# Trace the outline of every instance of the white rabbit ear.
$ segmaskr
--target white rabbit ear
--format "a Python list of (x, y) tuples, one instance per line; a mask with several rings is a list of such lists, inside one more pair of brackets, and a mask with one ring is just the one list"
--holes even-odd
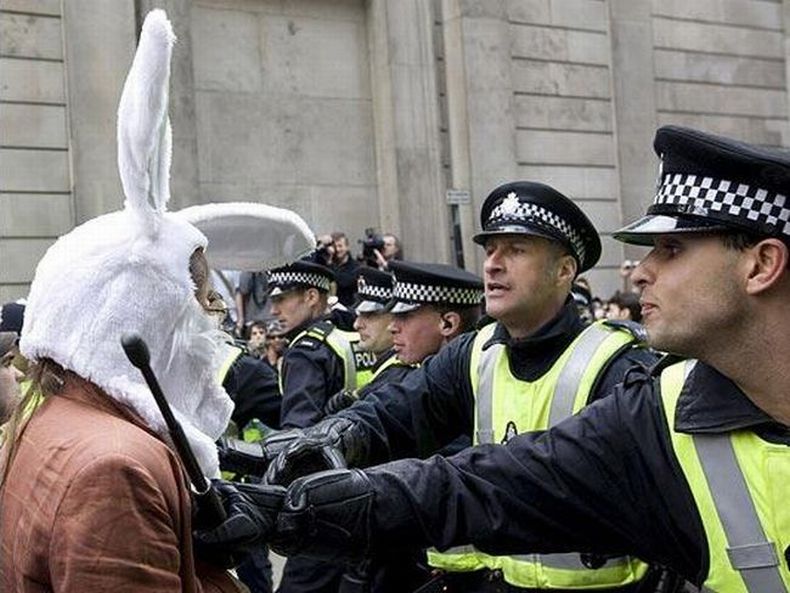
[(140, 217), (147, 231), (155, 233), (169, 198), (169, 176), (172, 144), (171, 131), (167, 112), (169, 92), (170, 61), (175, 38), (171, 25), (164, 11), (159, 8), (148, 13), (143, 25), (138, 48), (124, 86), (118, 110), (118, 165), (126, 201), (125, 206)]

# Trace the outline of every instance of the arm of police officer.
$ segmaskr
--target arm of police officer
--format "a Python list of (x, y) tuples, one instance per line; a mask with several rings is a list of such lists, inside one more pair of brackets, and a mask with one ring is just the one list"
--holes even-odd
[[(306, 458), (315, 459), (316, 449), (337, 450), (349, 466), (362, 467), (375, 463), (411, 456), (427, 456), (462, 434), (471, 434), (472, 426), (473, 397), (469, 383), (469, 352), (473, 338), (473, 333), (460, 337), (444, 347), (436, 356), (430, 358), (418, 369), (409, 374), (403, 382), (385, 384), (366, 393), (365, 399), (306, 430), (304, 438), (289, 446), (270, 467), (266, 477), (267, 482), (284, 485), (302, 475), (306, 475), (305, 467), (316, 468), (316, 463), (303, 464)], [(324, 459), (330, 460), (335, 458), (327, 452), (319, 455)], [(337, 466), (327, 465), (326, 469)]]
[(379, 552), (378, 546), (435, 546), (440, 549), (472, 543), (481, 550), (496, 555), (537, 552), (627, 553), (672, 567), (697, 584), (707, 570), (704, 531), (687, 484), (671, 449), (668, 432), (658, 398), (646, 384), (621, 388), (618, 393), (593, 404), (548, 432), (523, 434), (511, 439), (507, 445), (489, 445), (471, 448), (449, 459), (435, 456), (425, 461), (403, 460), (363, 470), (336, 470), (298, 479), (289, 488), (279, 517), (273, 548), (280, 553), (309, 555), (325, 559), (350, 559)]

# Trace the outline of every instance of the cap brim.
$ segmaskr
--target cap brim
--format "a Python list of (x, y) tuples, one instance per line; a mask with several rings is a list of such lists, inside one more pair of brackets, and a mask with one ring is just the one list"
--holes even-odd
[(721, 230), (726, 230), (730, 228), (714, 221), (708, 221), (695, 218), (678, 217), (657, 214), (653, 215), (647, 215), (613, 233), (613, 238), (623, 243), (646, 246), (652, 246), (658, 236), (668, 234), (679, 234), (708, 233)]
[(387, 312), (387, 304), (376, 301), (368, 300), (361, 300), (354, 304), (353, 309), (356, 313), (370, 313)]
[(486, 240), (490, 237), (512, 235), (510, 236), (521, 235), (537, 236), (554, 241), (558, 241), (557, 237), (534, 228), (519, 225), (515, 226), (508, 226), (493, 230), (480, 232), (473, 236), (473, 241), (479, 245), (485, 245)]
[(389, 312), (396, 315), (411, 312), (417, 310), (424, 305), (417, 303), (409, 303), (397, 301), (389, 308)]
[(287, 294), (296, 290), (301, 287), (297, 285), (294, 285), (283, 288), (276, 286), (271, 289), (268, 294), (269, 297), (275, 297)]

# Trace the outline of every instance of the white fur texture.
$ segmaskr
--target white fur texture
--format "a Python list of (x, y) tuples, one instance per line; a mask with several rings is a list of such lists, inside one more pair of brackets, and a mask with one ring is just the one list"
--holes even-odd
[(216, 477), (219, 473), (215, 442), (228, 423), (234, 405), (217, 380), (222, 351), (217, 333), (194, 297), (194, 286), (188, 270), (191, 253), (207, 246), (207, 237), (181, 217), (164, 211), (169, 198), (170, 136), (167, 109), (170, 58), (175, 37), (164, 11), (154, 9), (145, 20), (138, 50), (124, 88), (118, 112), (118, 163), (126, 200), (124, 210), (93, 218), (59, 239), (47, 252), (36, 269), (27, 306), (21, 342), (23, 354), (33, 360), (48, 357), (101, 387), (113, 398), (132, 407), (156, 432), (166, 433), (165, 423), (139, 371), (128, 362), (119, 343), (123, 332), (136, 332), (147, 342), (151, 355), (151, 364), (206, 476)]

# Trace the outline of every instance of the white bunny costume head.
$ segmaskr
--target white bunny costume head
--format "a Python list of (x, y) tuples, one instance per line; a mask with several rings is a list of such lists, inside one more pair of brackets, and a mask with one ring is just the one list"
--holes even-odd
[(169, 197), (171, 134), (167, 113), (170, 58), (175, 38), (164, 11), (155, 9), (146, 17), (135, 58), (125, 84), (118, 111), (118, 163), (125, 196), (124, 210), (94, 218), (59, 239), (47, 252), (37, 267), (29, 296), (21, 342), (22, 352), (30, 359), (49, 358), (102, 388), (108, 395), (134, 409), (156, 432), (166, 433), (165, 423), (139, 371), (127, 361), (119, 341), (124, 332), (136, 332), (147, 342), (151, 355), (151, 365), (207, 476), (219, 475), (215, 442), (228, 424), (233, 405), (218, 380), (220, 335), (194, 296), (195, 287), (188, 269), (193, 251), (207, 247), (206, 237), (182, 217), (164, 211)]

